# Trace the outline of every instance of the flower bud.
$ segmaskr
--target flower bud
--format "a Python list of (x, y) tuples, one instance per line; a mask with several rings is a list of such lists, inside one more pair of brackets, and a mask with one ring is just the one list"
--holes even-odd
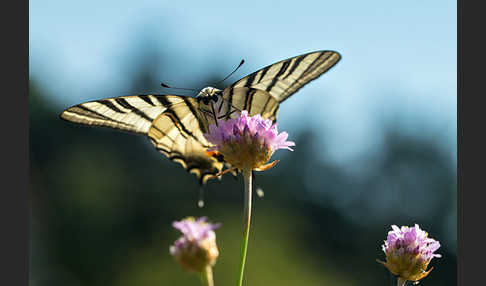
[(433, 268), (427, 269), (430, 262), (433, 257), (441, 257), (441, 254), (433, 254), (440, 247), (440, 243), (432, 238), (428, 238), (428, 233), (420, 229), (416, 223), (414, 227), (403, 226), (399, 229), (396, 225), (392, 225), (393, 230), (388, 232), (387, 239), (382, 246), (382, 248), (386, 255), (386, 262), (378, 261), (386, 267), (395, 275), (399, 276), (401, 279), (416, 282), (425, 277), (430, 273)]
[(219, 227), (221, 224), (211, 224), (207, 222), (205, 216), (198, 219), (193, 217), (189, 217), (179, 221), (175, 221), (172, 226), (180, 231), (184, 234), (174, 242), (174, 245), (170, 246), (170, 254), (174, 256), (176, 260), (187, 269), (191, 271), (200, 272), (205, 271), (206, 267), (215, 265), (219, 252), (216, 243), (216, 236), (213, 230)]

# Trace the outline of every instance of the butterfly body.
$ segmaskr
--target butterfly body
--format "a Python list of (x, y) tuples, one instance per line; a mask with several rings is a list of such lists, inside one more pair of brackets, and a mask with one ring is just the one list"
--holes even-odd
[(196, 98), (198, 101), (202, 101), (204, 104), (208, 105), (211, 100), (212, 100), (215, 102), (217, 102), (219, 98), (222, 94), (222, 91), (219, 89), (212, 87), (205, 87), (200, 91), (196, 97)]
[(217, 124), (217, 120), (228, 119), (236, 116), (238, 111), (247, 110), (250, 115), (258, 114), (275, 122), (279, 105), (303, 86), (321, 75), (337, 63), (341, 57), (336, 51), (317, 51), (290, 58), (265, 67), (239, 80), (222, 90), (212, 87), (205, 87), (194, 97), (171, 95), (142, 95), (126, 96), (97, 100), (76, 105), (67, 109), (61, 114), (61, 118), (73, 122), (88, 125), (103, 126), (146, 135), (158, 151), (165, 155), (171, 160), (179, 163), (188, 171), (195, 174), (202, 185), (225, 167), (230, 167), (220, 154), (206, 151), (211, 145), (202, 134), (207, 133), (210, 124)]

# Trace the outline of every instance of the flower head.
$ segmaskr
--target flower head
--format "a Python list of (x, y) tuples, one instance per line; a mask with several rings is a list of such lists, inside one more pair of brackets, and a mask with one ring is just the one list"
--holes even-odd
[(256, 170), (264, 169), (265, 165), (276, 150), (281, 149), (287, 149), (293, 151), (289, 146), (295, 146), (295, 142), (286, 141), (289, 135), (285, 132), (278, 133), (276, 122), (274, 125), (271, 120), (262, 118), (259, 114), (251, 117), (245, 109), (237, 117), (227, 120), (218, 120), (216, 124), (209, 125), (209, 133), (203, 135), (216, 146), (209, 149), (209, 151), (218, 151), (224, 156), (225, 160), (233, 166), (239, 169)]
[(173, 227), (181, 231), (184, 234), (180, 238), (176, 240), (169, 250), (171, 255), (186, 268), (191, 271), (200, 272), (204, 271), (207, 266), (213, 266), (215, 263), (219, 253), (216, 243), (216, 236), (214, 230), (220, 226), (220, 224), (212, 224), (207, 222), (207, 218), (203, 217), (196, 219), (193, 217), (188, 217), (180, 221), (173, 222)]
[(382, 246), (382, 248), (386, 255), (386, 262), (378, 261), (384, 265), (394, 274), (405, 280), (413, 281), (417, 281), (427, 276), (433, 268), (426, 270), (432, 258), (442, 256), (434, 253), (440, 246), (440, 242), (428, 237), (428, 233), (421, 229), (417, 223), (414, 227), (403, 226), (399, 229), (396, 225), (392, 225), (392, 231), (388, 232), (387, 239)]

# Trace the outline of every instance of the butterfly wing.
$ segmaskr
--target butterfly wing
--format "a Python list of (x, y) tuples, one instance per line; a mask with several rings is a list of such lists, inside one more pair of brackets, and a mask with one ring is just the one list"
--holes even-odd
[[(306, 84), (315, 79), (327, 71), (337, 63), (341, 57), (339, 53), (332, 51), (316, 51), (287, 59), (265, 67), (239, 80), (223, 90), (222, 100), (216, 104), (218, 118), (223, 118), (227, 119), (236, 117), (236, 111), (247, 110), (251, 116), (258, 114), (275, 122), (278, 111), (279, 104), (296, 92)], [(208, 116), (207, 120), (210, 124), (214, 124), (214, 117)], [(211, 110), (207, 109), (205, 114), (210, 114)]]
[(341, 58), (340, 54), (334, 51), (316, 51), (287, 59), (268, 66), (257, 71), (239, 80), (224, 90), (244, 87), (262, 90), (267, 92), (272, 96), (280, 103), (282, 102), (306, 84), (315, 79), (327, 71), (337, 63)]
[(105, 99), (82, 103), (71, 107), (62, 112), (60, 117), (65, 120), (86, 125), (110, 127), (116, 129), (131, 132), (146, 134), (151, 126), (153, 120), (169, 106), (174, 102), (179, 102), (179, 96), (163, 95), (137, 95), (133, 96), (127, 96)]
[[(215, 174), (221, 171), (225, 164), (222, 159), (207, 153), (206, 148), (210, 145), (202, 134), (207, 132), (208, 125), (215, 119), (206, 113), (201, 114), (201, 105), (193, 98), (170, 95), (137, 95), (105, 99), (83, 103), (67, 109), (61, 114), (61, 118), (70, 121), (83, 124), (97, 126), (103, 126), (136, 133), (146, 134), (157, 149), (171, 160), (179, 163), (188, 171), (194, 173), (203, 184)], [(260, 114), (264, 117), (275, 121), (279, 104), (307, 83), (318, 77), (332, 67), (340, 60), (340, 56), (337, 52), (329, 51), (318, 51), (298, 56), (272, 64), (241, 79), (224, 90), (221, 102), (218, 106), (218, 115), (223, 114), (227, 118), (236, 116), (235, 111), (248, 110), (251, 115)]]
[(214, 174), (222, 170), (224, 164), (216, 157), (207, 155), (206, 149), (209, 144), (202, 134), (206, 131), (207, 125), (199, 113), (197, 103), (193, 98), (173, 95), (138, 95), (104, 99), (79, 104), (65, 110), (60, 117), (65, 120), (86, 125), (107, 127), (135, 133), (146, 134), (157, 149), (171, 160), (179, 163), (188, 171), (195, 174), (201, 183), (205, 183)]
[[(275, 122), (279, 106), (278, 101), (266, 91), (253, 88), (241, 87), (236, 88), (230, 88), (223, 91), (222, 101), (217, 103), (216, 106), (218, 110), (218, 114), (219, 118), (224, 118), (226, 119), (235, 117), (237, 113), (243, 110), (247, 110), (250, 116), (258, 114)], [(214, 120), (208, 119), (209, 122), (214, 124)]]
[(207, 123), (199, 108), (199, 105), (195, 99), (191, 98), (182, 98), (182, 102), (173, 105), (169, 107), (154, 120), (148, 132), (148, 135), (151, 141), (157, 149), (171, 160), (179, 163), (188, 171), (195, 174), (199, 179), (201, 184), (204, 184), (217, 173), (223, 169), (223, 162), (206, 151), (211, 145), (203, 135), (207, 130)]

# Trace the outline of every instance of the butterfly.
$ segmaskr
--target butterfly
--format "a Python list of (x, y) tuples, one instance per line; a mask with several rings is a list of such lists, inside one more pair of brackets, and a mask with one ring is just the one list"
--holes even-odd
[(280, 104), (306, 84), (322, 75), (337, 63), (341, 58), (340, 53), (333, 51), (315, 51), (283, 60), (265, 67), (240, 79), (222, 90), (211, 87), (203, 88), (196, 97), (173, 95), (158, 95), (154, 94), (125, 96), (103, 99), (82, 103), (71, 107), (63, 111), (60, 117), (65, 120), (86, 125), (109, 127), (130, 132), (144, 134), (148, 137), (157, 150), (173, 161), (181, 164), (187, 171), (196, 175), (202, 186), (225, 168), (230, 168), (220, 153), (206, 151), (211, 145), (203, 135), (208, 132), (209, 124), (216, 124), (218, 120), (233, 118), (239, 111), (246, 110), (252, 116), (258, 114), (275, 122)]

